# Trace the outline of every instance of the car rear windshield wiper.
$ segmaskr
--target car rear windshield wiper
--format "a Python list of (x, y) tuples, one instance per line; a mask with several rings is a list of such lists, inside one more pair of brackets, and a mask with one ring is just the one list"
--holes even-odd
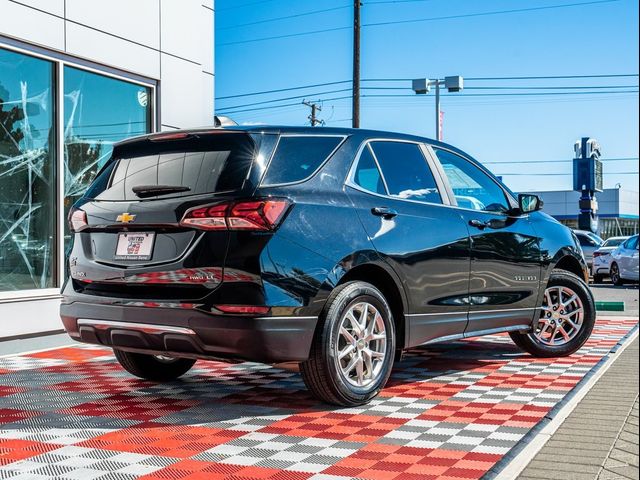
[(191, 191), (190, 187), (185, 186), (169, 185), (140, 185), (138, 186), (133, 186), (132, 191), (140, 198), (146, 198), (150, 197), (170, 194)]

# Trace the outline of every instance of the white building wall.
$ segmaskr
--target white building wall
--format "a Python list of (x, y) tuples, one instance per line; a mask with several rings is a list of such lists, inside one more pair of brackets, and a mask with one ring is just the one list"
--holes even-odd
[[(214, 24), (214, 0), (0, 0), (0, 35), (114, 68), (157, 80), (159, 104), (155, 106), (159, 120), (157, 129), (165, 130), (213, 124), (214, 100)], [(58, 315), (59, 299), (57, 295), (37, 296), (38, 291), (24, 292), (24, 298), (0, 299), (0, 338), (60, 330), (62, 326)]]
[(213, 55), (213, 0), (0, 0), (0, 34), (81, 58), (158, 80), (160, 84), (160, 124), (162, 129), (180, 128), (209, 125), (213, 122), (213, 90), (214, 78)]
[[(596, 194), (598, 205), (598, 214), (603, 216), (638, 217), (638, 205), (639, 197), (638, 192), (624, 189), (605, 189), (604, 191)], [(539, 192), (529, 192), (540, 196), (544, 202), (544, 211), (552, 216), (572, 216), (577, 217), (579, 212), (579, 201), (581, 194), (573, 191), (543, 191)]]

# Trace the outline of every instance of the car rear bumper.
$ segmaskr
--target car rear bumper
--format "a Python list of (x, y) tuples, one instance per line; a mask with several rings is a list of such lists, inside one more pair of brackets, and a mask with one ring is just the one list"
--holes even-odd
[(193, 309), (114, 305), (66, 298), (59, 309), (65, 329), (73, 339), (83, 342), (150, 354), (168, 354), (172, 356), (217, 359), (237, 359), (268, 363), (305, 361), (308, 357), (318, 317), (255, 317), (223, 315), (214, 315)]

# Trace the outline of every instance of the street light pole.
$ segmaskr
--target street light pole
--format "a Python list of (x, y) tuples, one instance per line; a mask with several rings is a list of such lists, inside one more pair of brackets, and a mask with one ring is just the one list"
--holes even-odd
[(444, 86), (448, 92), (459, 92), (463, 90), (463, 77), (459, 76), (448, 76), (443, 79), (429, 79), (425, 78), (421, 79), (414, 79), (412, 82), (412, 88), (416, 94), (426, 94), (430, 91), (431, 87), (435, 87), (435, 123), (436, 139), (440, 141), (443, 140), (441, 120), (440, 95), (440, 87)]

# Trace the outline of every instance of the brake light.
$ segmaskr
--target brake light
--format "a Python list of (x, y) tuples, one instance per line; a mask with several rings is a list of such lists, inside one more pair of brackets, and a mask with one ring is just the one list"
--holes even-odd
[(608, 252), (603, 252), (595, 251), (593, 254), (593, 258), (595, 258), (608, 255), (610, 253)]
[(261, 231), (273, 231), (279, 224), (290, 205), (290, 201), (285, 199), (266, 199), (261, 200), (227, 203), (195, 208), (188, 210), (181, 221), (181, 225), (207, 230), (238, 230)]
[(157, 134), (150, 137), (149, 136), (149, 140), (153, 142), (159, 141), (163, 141), (180, 140), (189, 138), (191, 136), (187, 133), (179, 132), (177, 133), (171, 133)]
[(72, 208), (69, 213), (68, 219), (70, 230), (73, 232), (79, 232), (87, 228), (88, 226), (87, 218), (86, 214), (83, 210)]

